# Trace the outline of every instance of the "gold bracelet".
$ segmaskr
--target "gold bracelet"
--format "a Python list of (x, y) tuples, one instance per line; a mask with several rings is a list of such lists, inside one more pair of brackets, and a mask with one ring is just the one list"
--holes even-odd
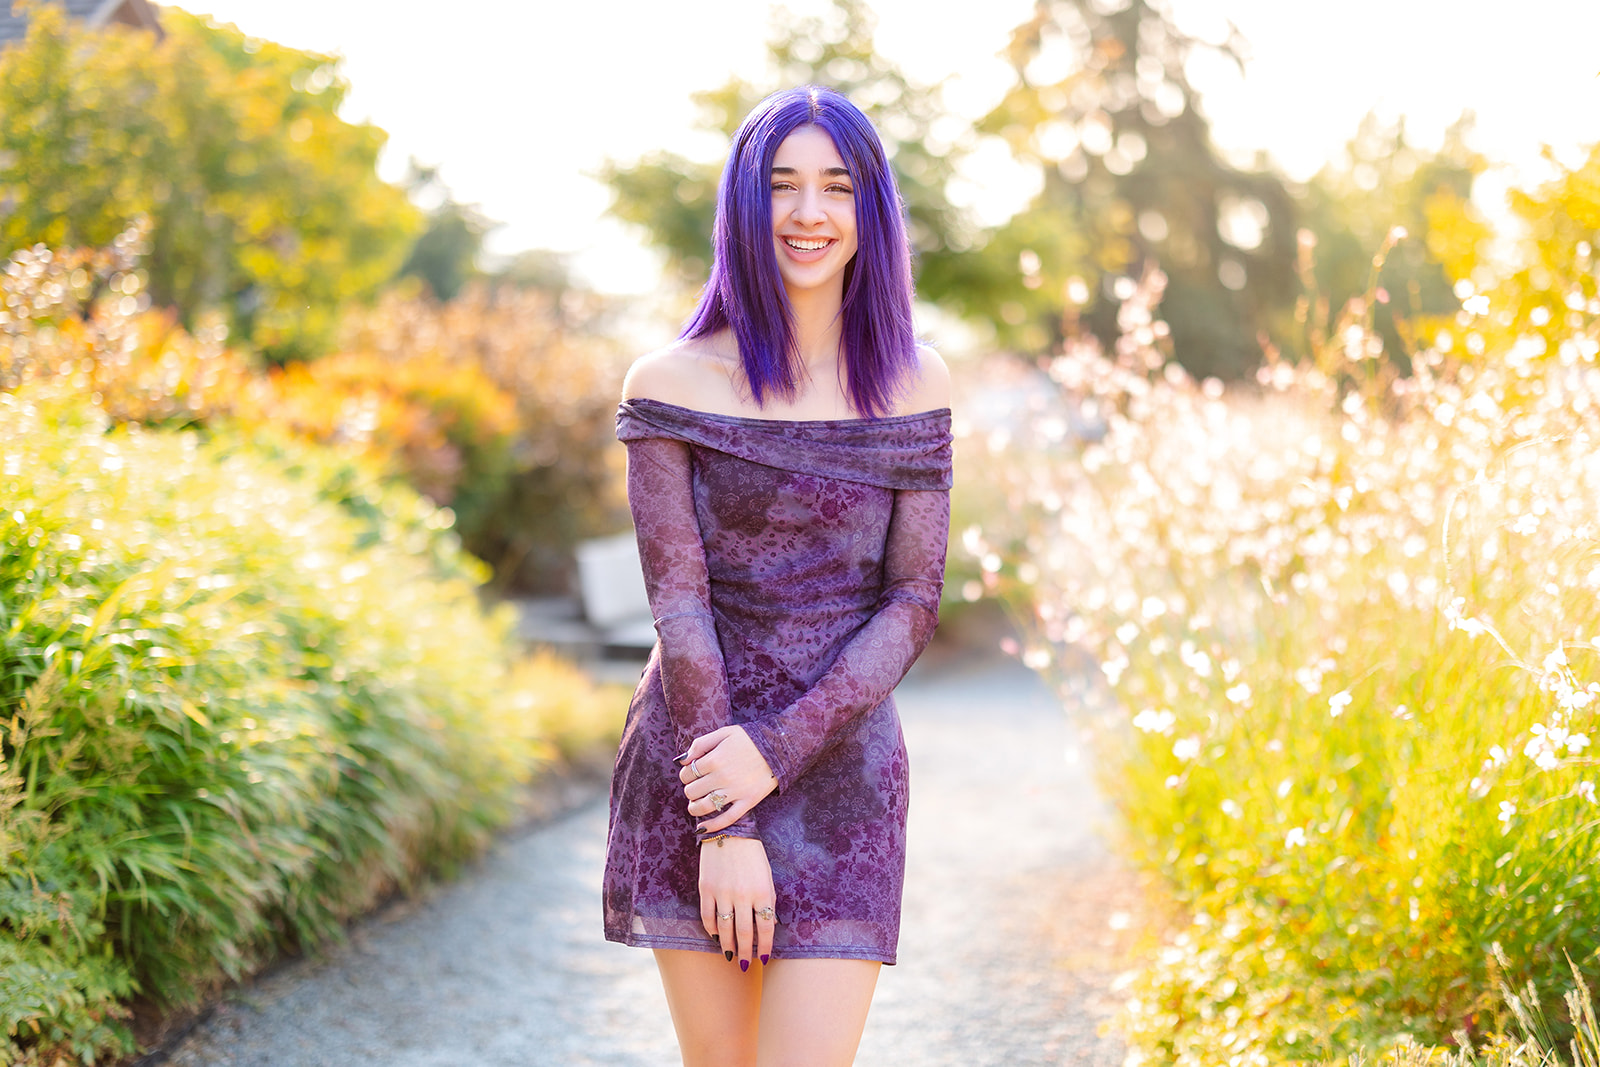
[(705, 838), (699, 843), (703, 846), (712, 842), (716, 842), (719, 848), (723, 846), (724, 841), (733, 835), (724, 833)]

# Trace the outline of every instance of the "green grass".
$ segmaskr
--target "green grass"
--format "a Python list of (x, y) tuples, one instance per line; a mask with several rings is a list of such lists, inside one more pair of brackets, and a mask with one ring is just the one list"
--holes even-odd
[(135, 992), (163, 1003), (186, 1003), (280, 951), (320, 945), (379, 896), (460, 863), (514, 812), (519, 785), (563, 748), (577, 749), (621, 719), (621, 702), (606, 703), (570, 668), (549, 658), (519, 662), (506, 613), (485, 614), (477, 592), (485, 570), (457, 549), (447, 515), (409, 491), (381, 483), (328, 449), (112, 428), (86, 403), (45, 383), (0, 398), (0, 899), (0, 1063), (57, 1056), (86, 1060), (130, 1049), (125, 1006)]

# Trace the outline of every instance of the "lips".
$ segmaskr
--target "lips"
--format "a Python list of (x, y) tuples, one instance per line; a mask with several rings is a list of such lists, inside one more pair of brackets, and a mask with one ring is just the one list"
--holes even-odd
[(783, 235), (780, 239), (789, 260), (799, 263), (810, 263), (823, 259), (838, 242), (835, 238), (809, 238)]

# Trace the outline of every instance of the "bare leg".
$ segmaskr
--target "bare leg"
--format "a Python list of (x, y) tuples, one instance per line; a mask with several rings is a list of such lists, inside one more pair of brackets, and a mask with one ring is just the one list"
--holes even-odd
[(757, 1062), (757, 1027), (762, 1004), (763, 968), (756, 963), (748, 973), (741, 972), (737, 961), (728, 962), (721, 953), (658, 949), (654, 952), (681, 1051), (684, 1067), (753, 1067)]
[(872, 961), (833, 959), (802, 959), (798, 960), (774, 960), (767, 966), (762, 985), (757, 1055), (754, 1062), (761, 1067), (851, 1067), (860, 1041), (881, 965)]

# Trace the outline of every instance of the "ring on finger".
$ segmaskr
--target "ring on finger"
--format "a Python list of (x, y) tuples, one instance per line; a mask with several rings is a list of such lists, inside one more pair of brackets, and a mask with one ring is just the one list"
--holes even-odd
[(719, 791), (710, 794), (707, 798), (715, 811), (720, 812), (729, 805), (729, 798), (723, 793)]
[(769, 906), (758, 910), (755, 914), (759, 919), (770, 921), (775, 919), (775, 911), (773, 907)]
[(698, 760), (696, 759), (690, 761), (690, 769), (693, 776), (696, 779), (703, 777), (705, 772), (701, 772), (698, 768)]
[(726, 913), (718, 912), (717, 916), (719, 920), (727, 921), (733, 919), (734, 913), (730, 911)]

